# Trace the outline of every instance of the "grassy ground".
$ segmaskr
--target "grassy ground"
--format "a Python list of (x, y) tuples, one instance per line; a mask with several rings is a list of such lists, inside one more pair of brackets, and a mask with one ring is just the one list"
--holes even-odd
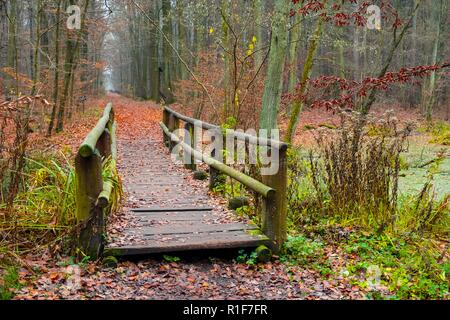
[[(29, 138), (29, 149), (26, 155), (22, 186), (16, 198), (8, 220), (0, 219), (0, 299), (12, 299), (14, 291), (21, 287), (19, 268), (27, 265), (25, 256), (30, 255), (40, 256), (42, 251), (59, 251), (68, 240), (67, 232), (71, 230), (75, 222), (74, 212), (75, 204), (75, 180), (73, 164), (74, 155), (79, 143), (96, 122), (101, 114), (106, 103), (101, 100), (92, 103), (93, 107), (66, 124), (66, 131), (49, 137), (34, 132)], [(0, 209), (6, 210), (5, 203), (0, 203)]]
[[(314, 197), (314, 191), (310, 180), (306, 177), (299, 183), (298, 200), (306, 205), (303, 212), (290, 209), (290, 238), (286, 245), (286, 252), (284, 259), (287, 264), (300, 265), (306, 268), (312, 268), (328, 279), (347, 278), (358, 288), (365, 288), (369, 299), (449, 299), (450, 253), (448, 243), (448, 209), (446, 212), (447, 220), (441, 223), (440, 233), (413, 231), (410, 223), (416, 221), (415, 212), (411, 210), (427, 182), (432, 181), (432, 192), (435, 196), (435, 205), (449, 205), (441, 202), (449, 197), (450, 191), (450, 147), (443, 145), (433, 144), (433, 135), (421, 134), (409, 139), (409, 149), (402, 156), (402, 169), (399, 184), (398, 223), (396, 227), (391, 228), (380, 234), (374, 228), (357, 226), (351, 221), (339, 217), (325, 218), (319, 213), (315, 216), (310, 213), (314, 211), (314, 204), (308, 204)], [(306, 161), (307, 149), (300, 152)]]

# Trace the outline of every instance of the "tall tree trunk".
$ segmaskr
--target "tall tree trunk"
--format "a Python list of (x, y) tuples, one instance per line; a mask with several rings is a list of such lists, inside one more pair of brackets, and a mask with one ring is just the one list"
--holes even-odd
[[(302, 77), (300, 83), (300, 89), (299, 96), (302, 97), (306, 91), (307, 87), (307, 80), (309, 79), (314, 63), (314, 58), (316, 54), (318, 46), (322, 36), (323, 30), (323, 19), (319, 16), (317, 23), (316, 28), (310, 42), (305, 63), (302, 74)], [(289, 122), (285, 139), (289, 143), (291, 143), (295, 132), (296, 131), (300, 114), (303, 108), (303, 101), (299, 100), (293, 104), (292, 111)]]
[(39, 60), (39, 54), (41, 35), (41, 26), (42, 4), (42, 0), (37, 0), (36, 23), (36, 35), (34, 52), (33, 59), (33, 83), (31, 93), (32, 96), (36, 95), (37, 91), (37, 83), (38, 83), (40, 79)]
[[(7, 66), (18, 73), (18, 67), (16, 63), (18, 59), (17, 54), (17, 34), (18, 30), (17, 26), (18, 14), (17, 0), (11, 0), (10, 3), (8, 17), (9, 15), (8, 32), (8, 41)], [(8, 81), (6, 81), (7, 95), (18, 94), (17, 86), (18, 82), (13, 80), (10, 76), (7, 76)]]
[[(431, 64), (433, 65), (437, 64), (438, 60), (439, 53), (439, 49), (441, 38), (441, 34), (443, 15), (445, 11), (444, 8), (444, 0), (440, 0), (440, 5), (436, 8), (435, 12), (436, 18), (436, 33), (433, 48), (432, 59)], [(435, 93), (437, 80), (437, 75), (435, 71), (433, 71), (430, 76), (428, 91), (428, 98), (426, 104), (426, 119), (428, 122), (432, 122), (432, 117), (434, 105), (436, 101)]]
[[(157, 102), (159, 102), (161, 98), (160, 93), (160, 70), (159, 66), (160, 56), (160, 45), (162, 42), (162, 38), (161, 34), (157, 31), (157, 27), (153, 25), (153, 31), (156, 37), (150, 41), (151, 49), (150, 58), (151, 56), (150, 65), (151, 68), (150, 73), (150, 81), (151, 95), (151, 99)], [(153, 8), (153, 12), (159, 12), (160, 8), (159, 1), (154, 1)], [(156, 20), (159, 21), (159, 19)]]
[(297, 62), (298, 58), (298, 52), (300, 45), (301, 30), (302, 24), (301, 16), (298, 14), (296, 14), (293, 20), (293, 24), (290, 33), (289, 63), (290, 69), (289, 76), (288, 91), (291, 92), (293, 91), (297, 82), (298, 64)]
[(55, 68), (54, 73), (53, 96), (53, 103), (51, 116), (49, 126), (47, 132), (48, 135), (51, 135), (53, 130), (55, 118), (56, 118), (56, 113), (58, 104), (59, 90), (59, 83), (60, 53), (60, 26), (61, 10), (61, 6), (62, 0), (58, 0), (57, 3), (56, 24), (55, 39), (54, 38), (55, 44)]
[(289, 0), (275, 0), (275, 11), (272, 23), (272, 36), (271, 40), (269, 58), (267, 76), (265, 83), (262, 104), (262, 108), (260, 118), (260, 128), (269, 130), (277, 128), (277, 119), (283, 84), (283, 74), (285, 66), (285, 61), (287, 46), (287, 38), (288, 32), (287, 25), (287, 21), (289, 10)]
[(224, 100), (222, 115), (222, 119), (223, 123), (229, 115), (231, 109), (232, 101), (232, 83), (231, 78), (233, 73), (231, 63), (232, 65), (232, 57), (231, 55), (233, 51), (231, 44), (230, 34), (230, 30), (227, 21), (224, 19), (230, 19), (230, 5), (229, 0), (222, 0), (221, 6), (222, 14), (222, 44), (225, 49), (223, 53), (224, 66), (223, 73), (223, 78)]
[[(162, 55), (161, 59), (162, 77), (162, 90), (167, 104), (173, 103), (174, 97), (172, 91), (172, 80), (170, 76), (171, 74), (171, 57), (173, 53), (167, 41), (164, 41), (160, 36), (162, 43)], [(171, 8), (171, 4), (170, 0), (162, 0), (162, 9), (161, 22), (163, 33), (170, 37), (172, 34), (171, 16), (170, 14)]]
[[(70, 86), (70, 81), (72, 77), (72, 73), (75, 71), (76, 65), (76, 59), (80, 45), (82, 31), (85, 26), (85, 18), (88, 6), (89, 6), (89, 0), (85, 0), (84, 11), (83, 9), (81, 20), (81, 30), (75, 31), (75, 39), (70, 39), (70, 34), (67, 35), (66, 48), (66, 56), (64, 70), (65, 71), (64, 78), (63, 99), (62, 99), (58, 113), (56, 131), (59, 132), (63, 131), (64, 125), (65, 110), (68, 105), (69, 100)], [(70, 4), (73, 5), (75, 4), (75, 0), (70, 0)]]
[(264, 43), (263, 38), (263, 30), (262, 26), (263, 20), (262, 18), (265, 10), (264, 2), (261, 0), (254, 0), (255, 20), (255, 28), (256, 46), (256, 50), (260, 50), (259, 51), (255, 53), (255, 66), (257, 70), (259, 69), (263, 62), (264, 55), (262, 49)]

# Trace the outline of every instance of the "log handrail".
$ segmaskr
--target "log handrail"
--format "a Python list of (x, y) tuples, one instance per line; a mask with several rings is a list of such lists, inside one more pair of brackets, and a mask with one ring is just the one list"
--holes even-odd
[(103, 133), (107, 128), (109, 123), (111, 119), (112, 104), (108, 103), (104, 111), (103, 116), (99, 120), (94, 128), (90, 132), (86, 137), (79, 149), (78, 152), (82, 157), (88, 157), (92, 155), (95, 151), (97, 143)]
[(201, 152), (197, 151), (187, 144), (181, 141), (175, 134), (171, 133), (167, 127), (161, 121), (160, 125), (166, 135), (170, 136), (172, 140), (176, 142), (183, 147), (184, 150), (195, 157), (195, 159), (202, 161), (214, 168), (236, 180), (240, 182), (249, 188), (266, 198), (270, 198), (274, 196), (275, 190), (267, 186), (259, 181), (240, 172), (220, 162), (213, 158), (206, 155)]
[(97, 258), (102, 253), (104, 244), (105, 220), (106, 211), (109, 206), (110, 200), (114, 187), (111, 181), (103, 181), (102, 173), (103, 171), (103, 160), (109, 157), (116, 161), (117, 150), (116, 149), (116, 127), (113, 107), (112, 103), (108, 103), (104, 110), (103, 114), (95, 126), (88, 134), (79, 148), (75, 160), (76, 184), (76, 217), (79, 225), (78, 248), (83, 255), (87, 255), (93, 258)]
[[(200, 160), (208, 165), (210, 170), (210, 188), (215, 187), (220, 172), (238, 181), (259, 194), (263, 196), (262, 221), (262, 230), (271, 241), (271, 247), (274, 252), (278, 252), (285, 241), (287, 236), (286, 228), (287, 205), (286, 201), (287, 183), (287, 157), (286, 155), (289, 145), (283, 142), (271, 139), (262, 138), (245, 133), (232, 130), (227, 131), (226, 134), (231, 134), (234, 139), (245, 142), (245, 144), (260, 145), (279, 150), (279, 170), (275, 175), (263, 176), (261, 182), (230, 167), (215, 159), (215, 149), (211, 157), (195, 149), (195, 143), (193, 135), (193, 130), (194, 126), (201, 126), (203, 129), (212, 130), (222, 133), (223, 128), (181, 114), (166, 106), (163, 108), (163, 120), (160, 124), (163, 132), (163, 139), (166, 145), (171, 149), (176, 145), (182, 146), (185, 156), (185, 160), (190, 158), (192, 163), (196, 160)], [(184, 142), (172, 132), (180, 127), (180, 120), (186, 122), (185, 129), (191, 134), (185, 135)], [(196, 164), (186, 164), (189, 169), (196, 170)]]
[[(289, 146), (287, 143), (280, 141), (272, 139), (264, 138), (251, 135), (243, 132), (238, 132), (231, 129), (234, 138), (238, 140), (247, 142), (254, 145), (262, 145), (275, 148), (282, 150), (286, 150)], [(215, 125), (196, 119), (183, 115), (166, 106), (165, 105), (164, 110), (170, 114), (183, 121), (192, 125), (200, 125), (203, 129), (210, 130), (218, 130), (222, 131), (222, 127)]]

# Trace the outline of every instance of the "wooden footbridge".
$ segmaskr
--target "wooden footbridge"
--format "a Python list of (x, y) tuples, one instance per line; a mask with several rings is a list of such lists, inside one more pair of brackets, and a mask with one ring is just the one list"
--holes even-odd
[[(131, 190), (138, 198), (149, 198), (151, 206), (129, 208), (134, 222), (128, 229), (123, 230), (123, 234), (131, 234), (133, 240), (128, 243), (114, 244), (105, 244), (107, 217), (111, 210), (111, 198), (117, 185), (104, 174), (104, 165), (114, 163), (117, 158), (116, 125), (112, 104), (107, 104), (102, 117), (80, 146), (75, 162), (77, 182), (77, 218), (79, 223), (78, 252), (91, 257), (99, 257), (103, 255), (129, 256), (168, 252), (192, 250), (257, 247), (264, 245), (277, 253), (286, 237), (286, 158), (287, 144), (273, 140), (261, 138), (240, 132), (231, 131), (232, 139), (245, 144), (247, 151), (251, 145), (267, 146), (271, 150), (276, 149), (279, 153), (279, 171), (274, 175), (262, 176), (261, 182), (223, 163), (217, 155), (224, 150), (214, 150), (209, 154), (199, 151), (194, 136), (194, 125), (209, 130), (221, 132), (221, 128), (183, 115), (167, 107), (163, 111), (163, 120), (160, 124), (162, 131), (162, 137), (150, 137), (149, 143), (143, 144), (139, 141), (130, 142), (120, 150), (122, 166), (131, 166), (140, 173), (138, 177), (128, 177), (124, 179), (125, 188)], [(175, 165), (170, 159), (170, 150), (176, 146), (180, 149), (186, 168), (196, 171), (199, 161), (209, 166), (209, 186), (213, 189), (224, 174), (238, 181), (259, 195), (262, 201), (261, 227), (245, 223), (221, 223), (216, 209), (208, 205), (209, 196), (207, 190), (192, 189), (188, 184), (188, 178), (175, 169)], [(181, 137), (175, 132), (183, 121), (186, 134)]]

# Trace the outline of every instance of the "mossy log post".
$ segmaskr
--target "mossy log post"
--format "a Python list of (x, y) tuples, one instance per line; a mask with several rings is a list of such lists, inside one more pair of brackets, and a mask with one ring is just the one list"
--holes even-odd
[(103, 184), (102, 191), (99, 196), (97, 201), (97, 205), (102, 208), (104, 208), (108, 207), (113, 188), (113, 183), (110, 181), (105, 181)]
[(287, 191), (287, 165), (286, 150), (281, 149), (279, 152), (279, 169), (277, 173), (273, 175), (262, 176), (262, 182), (277, 191), (271, 197), (267, 197), (263, 200), (262, 219), (262, 230), (264, 234), (270, 238), (273, 242), (272, 250), (277, 254), (286, 240), (287, 234), (287, 228), (286, 224), (287, 214), (287, 201), (286, 197)]
[[(165, 108), (163, 111), (163, 122), (166, 127), (169, 127), (169, 120), (170, 114)], [(169, 147), (169, 140), (170, 138), (165, 134), (167, 133), (163, 132), (163, 141), (165, 146), (168, 147)]]
[(260, 262), (264, 263), (269, 262), (272, 257), (272, 252), (269, 248), (264, 245), (259, 245), (261, 246), (257, 247), (255, 251), (257, 256), (258, 262)]
[(77, 220), (80, 226), (80, 230), (78, 242), (78, 247), (82, 252), (82, 254), (95, 258), (99, 255), (102, 249), (102, 239), (104, 227), (103, 216), (103, 210), (96, 205), (97, 199), (103, 189), (102, 172), (102, 160), (99, 153), (95, 152), (92, 156), (84, 157), (79, 154), (76, 156), (75, 163), (77, 185), (76, 204), (76, 208)]
[(107, 107), (106, 107), (103, 115), (100, 119), (96, 125), (87, 136), (80, 147), (78, 153), (84, 157), (88, 157), (94, 154), (96, 149), (97, 143), (107, 127), (110, 121), (112, 113), (112, 104), (108, 103)]
[[(210, 179), (209, 184), (209, 189), (212, 190), (221, 183), (223, 182), (222, 180), (220, 171), (213, 166), (209, 165), (209, 175)], [(214, 148), (211, 152), (211, 158), (218, 160), (219, 156), (219, 153), (223, 151), (222, 150), (215, 147)], [(215, 135), (211, 138), (216, 139)]]
[[(184, 130), (185, 128), (184, 142), (192, 148), (194, 149), (196, 144), (195, 139), (194, 126), (190, 123), (185, 123)], [(196, 161), (194, 157), (191, 154), (184, 150), (183, 155), (184, 153), (184, 158), (185, 168), (195, 171), (197, 170)]]
[(102, 254), (104, 243), (105, 223), (104, 214), (104, 208), (108, 207), (110, 195), (113, 187), (111, 183), (103, 183), (102, 173), (103, 169), (102, 164), (103, 159), (110, 156), (116, 157), (116, 149), (115, 132), (114, 113), (110, 102), (106, 107), (102, 116), (97, 124), (87, 136), (80, 147), (77, 155), (75, 159), (76, 181), (76, 213), (77, 221), (79, 225), (78, 248), (81, 252), (80, 256), (88, 256), (94, 259), (98, 258)]
[[(173, 114), (170, 114), (169, 119), (169, 124), (168, 129), (169, 127), (170, 132), (174, 132), (175, 130), (179, 129), (179, 125), (180, 123), (179, 119), (174, 116)], [(171, 151), (175, 146), (175, 143), (169, 137), (169, 147)]]
[(111, 155), (113, 160), (116, 161), (117, 159), (117, 146), (116, 129), (116, 124), (114, 121), (113, 124), (111, 126)]

